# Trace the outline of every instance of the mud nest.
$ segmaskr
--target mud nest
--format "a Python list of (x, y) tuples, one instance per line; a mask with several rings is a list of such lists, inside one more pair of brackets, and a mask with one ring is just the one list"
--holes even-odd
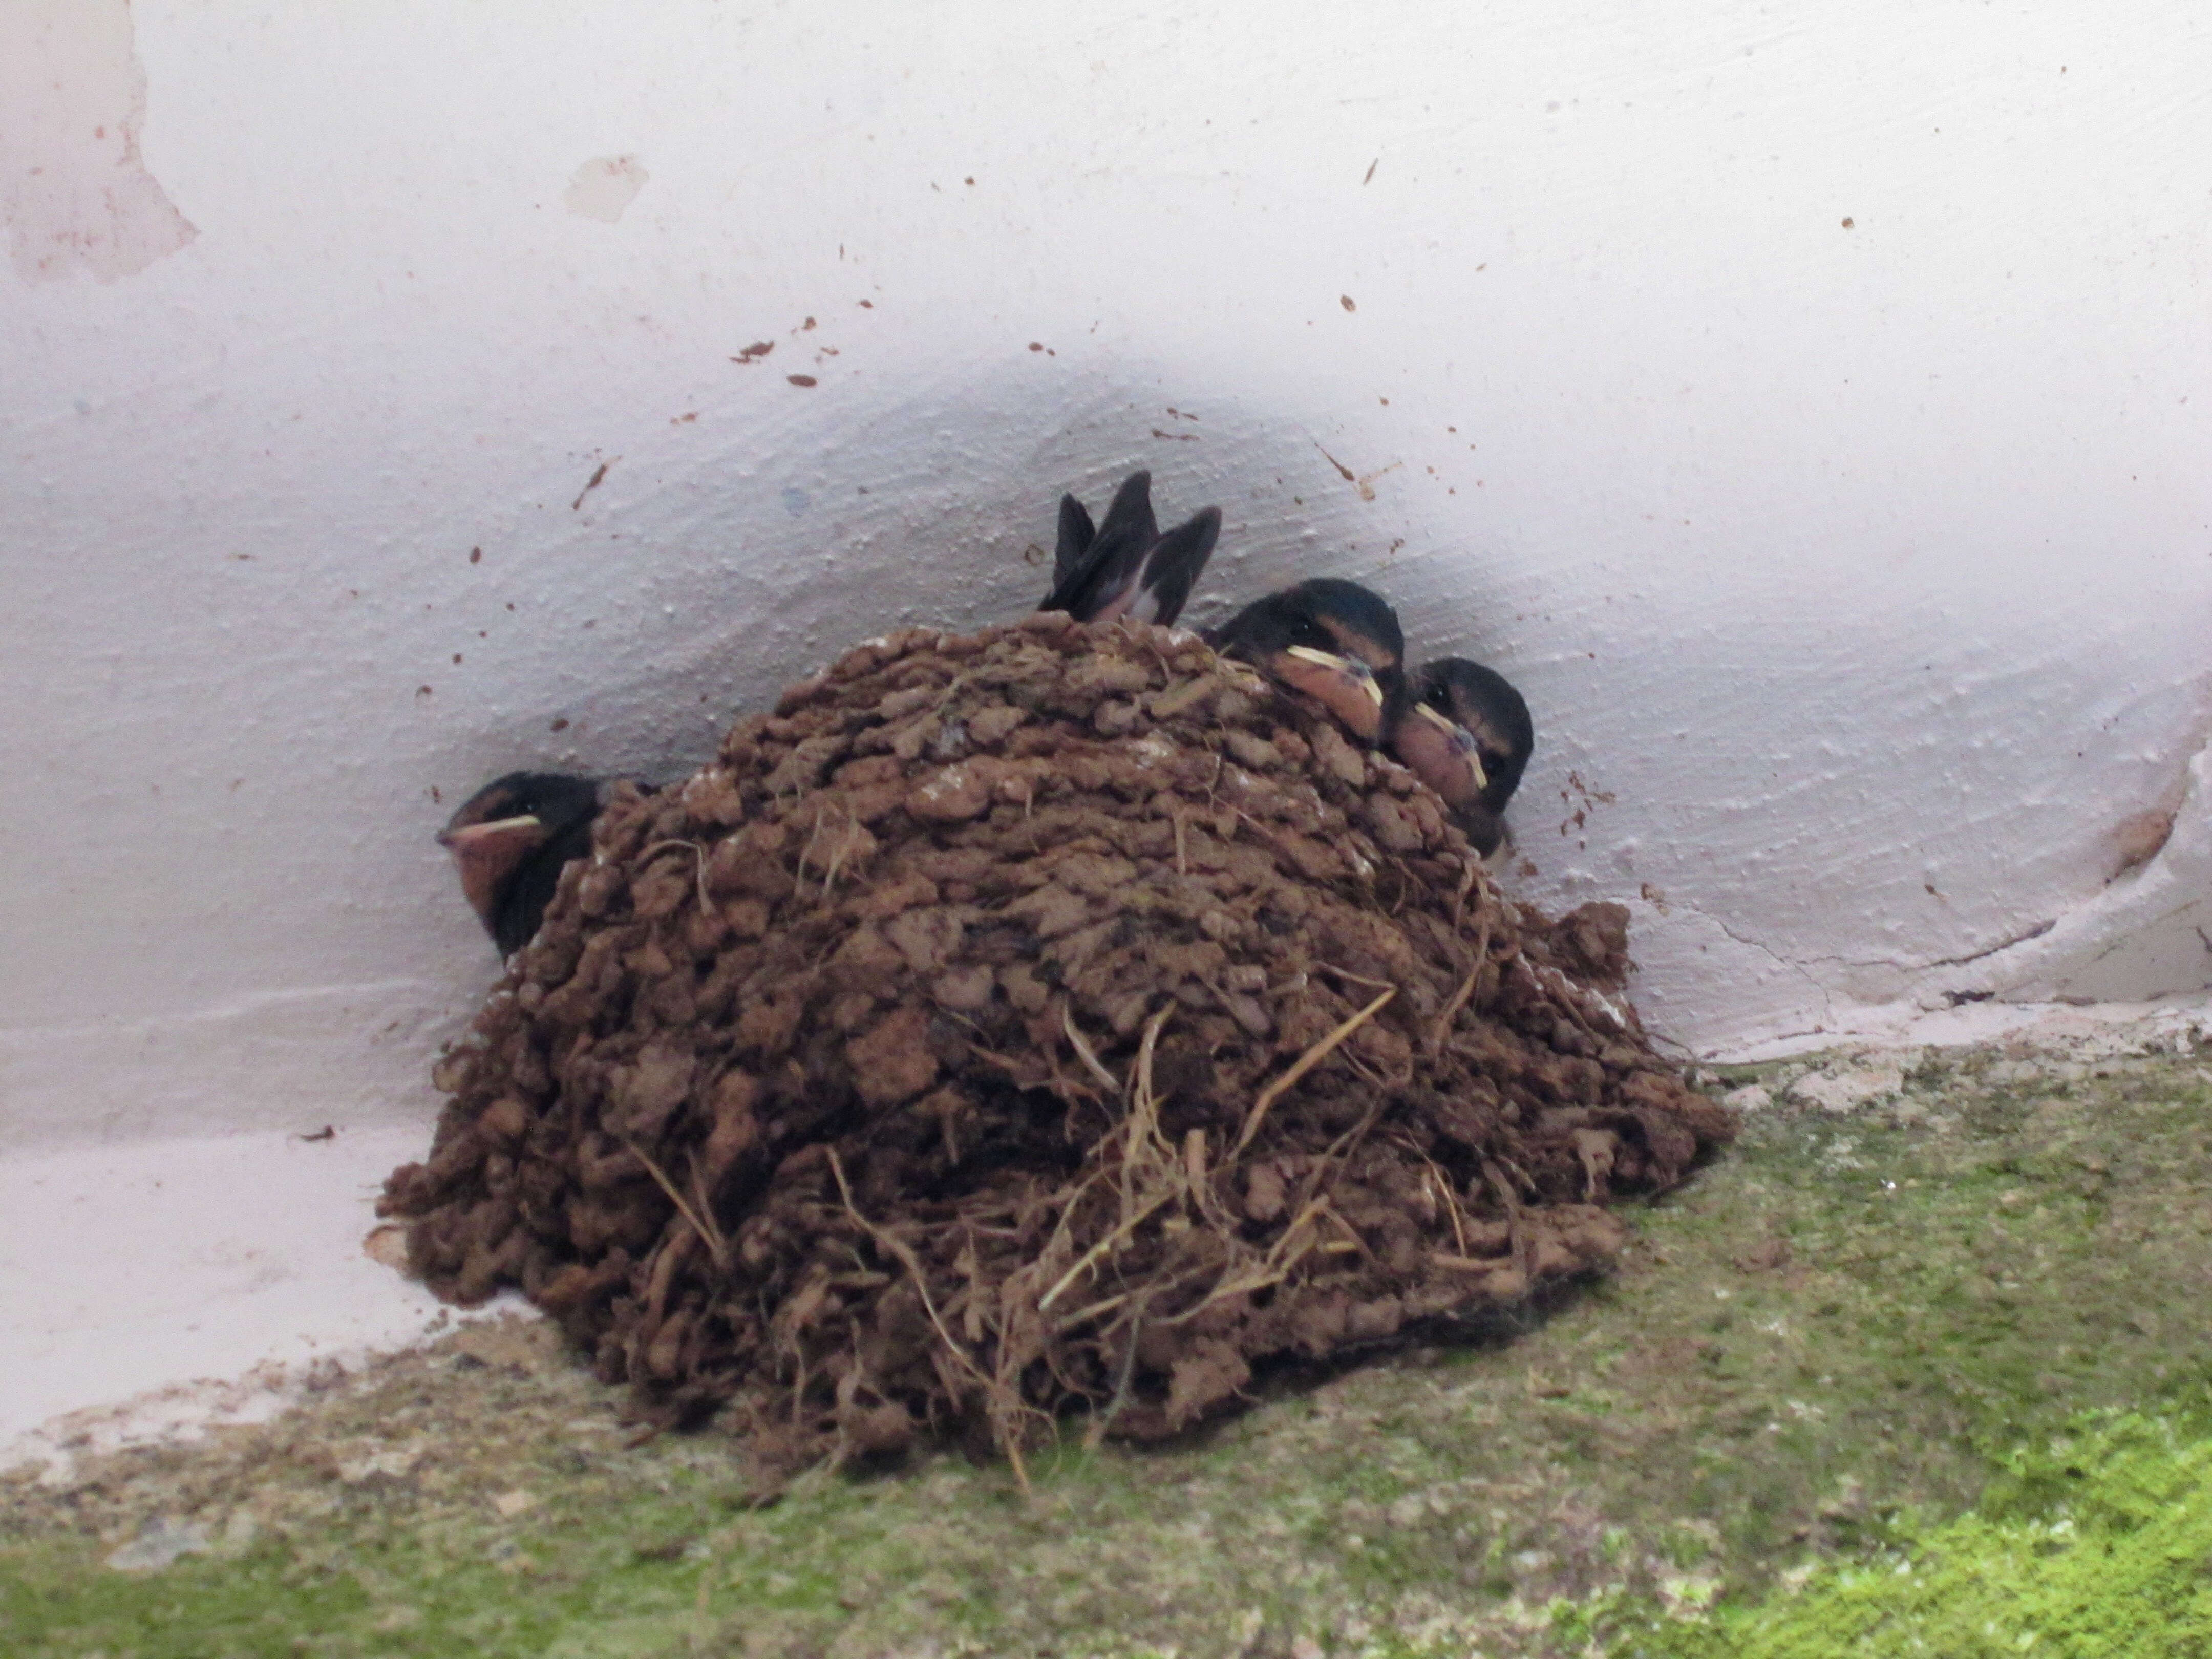
[(862, 647), (729, 733), (715, 762), (671, 792), (618, 789), (544, 921), (436, 1077), (448, 1100), (428, 1161), (393, 1173), (382, 1206), (407, 1221), (410, 1263), (444, 1297), (468, 1304), (517, 1284), (659, 1423), (714, 1412), (793, 1454), (893, 1452), (920, 1432), (982, 1434), (1015, 1458), (1069, 1412), (1088, 1411), (1093, 1434), (1158, 1438), (1229, 1406), (1272, 1358), (1326, 1358), (1431, 1321), (1479, 1315), (1608, 1263), (1626, 1237), (1609, 1203), (1668, 1188), (1731, 1127), (1654, 1054), (1624, 1000), (1626, 911), (1590, 904), (1555, 922), (1501, 896), (1433, 793), (1186, 633), (1046, 615), (963, 637), (914, 629)]

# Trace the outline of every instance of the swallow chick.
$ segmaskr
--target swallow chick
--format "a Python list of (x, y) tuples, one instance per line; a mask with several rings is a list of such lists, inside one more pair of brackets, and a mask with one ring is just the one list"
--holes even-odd
[(1218, 508), (1208, 507), (1165, 534), (1159, 533), (1149, 496), (1150, 473), (1141, 470), (1130, 475), (1117, 490), (1103, 521), (1094, 528), (1088, 512), (1073, 495), (1064, 495), (1060, 504), (1053, 587), (1038, 608), (1045, 611), (1064, 611), (1083, 622), (1104, 621), (1125, 615), (1165, 627), (1179, 615), (1216, 544), (1221, 522)]
[(453, 854), (465, 895), (505, 959), (536, 935), (565, 864), (590, 854), (592, 827), (602, 804), (599, 781), (571, 775), (518, 771), (501, 776), (477, 791), (454, 814), (435, 839)]
[(1502, 675), (1483, 665), (1456, 657), (1425, 664), (1415, 677), (1407, 707), (1389, 732), (1389, 745), (1395, 757), (1429, 785), (1452, 808), (1478, 852), (1487, 858), (1506, 838), (1502, 811), (1518, 786), (1534, 745), (1534, 724), (1523, 697)]
[(1395, 611), (1380, 596), (1352, 581), (1315, 577), (1255, 602), (1206, 636), (1217, 651), (1251, 663), (1280, 684), (1319, 703), (1359, 740), (1372, 747), (1400, 721), (1408, 695), (1403, 671), (1403, 635)]

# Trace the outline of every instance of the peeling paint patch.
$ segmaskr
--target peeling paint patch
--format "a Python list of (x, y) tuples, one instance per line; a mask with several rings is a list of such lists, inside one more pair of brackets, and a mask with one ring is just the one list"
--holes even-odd
[(634, 153), (589, 160), (577, 168), (563, 194), (564, 204), (570, 212), (611, 224), (617, 222), (651, 177)]
[(0, 8), (0, 222), (6, 225), (14, 268), (28, 283), (56, 282), (83, 270), (103, 283), (134, 274), (192, 241), (198, 234), (143, 165), (139, 146), (147, 100), (147, 81), (137, 55), (128, 0), (17, 0)]

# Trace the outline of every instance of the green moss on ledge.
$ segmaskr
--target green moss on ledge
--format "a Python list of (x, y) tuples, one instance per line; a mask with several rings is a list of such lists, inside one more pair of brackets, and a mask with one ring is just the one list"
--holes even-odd
[(1820, 1570), (1794, 1595), (1717, 1608), (1712, 1616), (1670, 1629), (1658, 1622), (1621, 1649), (1676, 1659), (1826, 1659), (1826, 1656), (1924, 1655), (1964, 1659), (2035, 1654), (2117, 1659), (2212, 1654), (2212, 1437), (2188, 1437), (2172, 1423), (2130, 1413), (2097, 1413), (2040, 1446), (2011, 1453), (1975, 1512), (1904, 1537), (1876, 1559)]

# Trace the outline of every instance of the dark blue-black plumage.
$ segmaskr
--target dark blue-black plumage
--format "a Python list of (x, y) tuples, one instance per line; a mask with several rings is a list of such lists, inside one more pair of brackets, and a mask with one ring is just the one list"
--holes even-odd
[(1088, 511), (1071, 493), (1060, 503), (1053, 586), (1038, 609), (1068, 612), (1080, 621), (1103, 621), (1124, 615), (1170, 626), (1180, 613), (1215, 545), (1221, 522), (1218, 508), (1208, 507), (1164, 534), (1159, 532), (1150, 500), (1150, 473), (1142, 470), (1131, 474), (1117, 489), (1103, 520), (1094, 527)]
[(518, 771), (503, 775), (481, 788), (457, 811), (436, 838), (453, 856), (464, 891), (503, 958), (523, 947), (538, 931), (566, 864), (590, 854), (592, 827), (602, 804), (601, 787), (596, 780), (565, 774)]

